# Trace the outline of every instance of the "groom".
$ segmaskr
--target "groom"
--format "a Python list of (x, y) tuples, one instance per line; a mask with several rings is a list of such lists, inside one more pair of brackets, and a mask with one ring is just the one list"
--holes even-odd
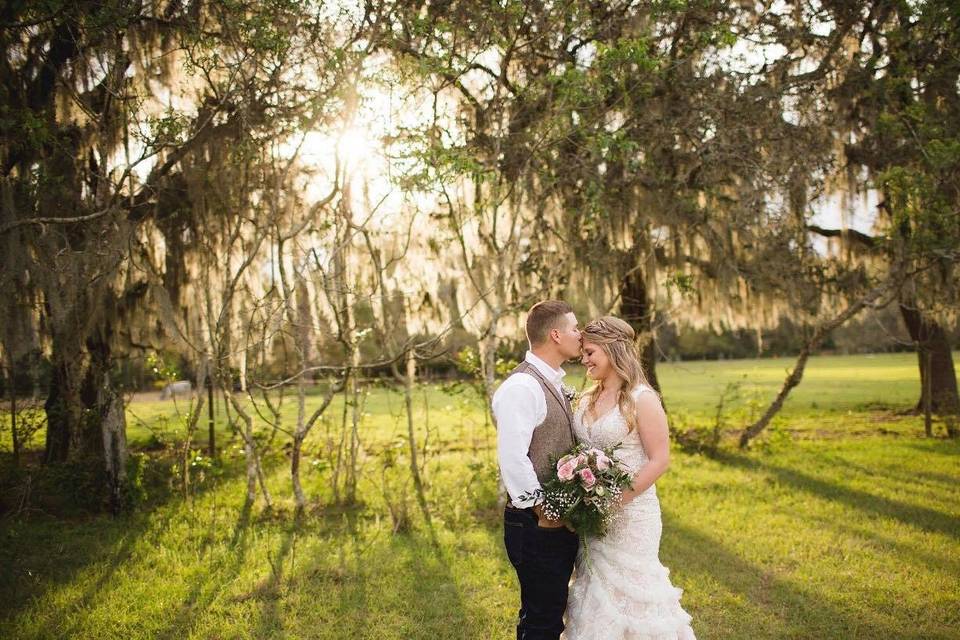
[(510, 498), (504, 513), (504, 541), (508, 557), (519, 578), (521, 604), (517, 629), (517, 640), (558, 639), (564, 628), (563, 617), (566, 606), (569, 582), (578, 546), (578, 537), (560, 522), (549, 520), (542, 512), (542, 484), (553, 475), (551, 460), (559, 458), (575, 445), (572, 410), (561, 384), (564, 374), (562, 362), (580, 356), (580, 337), (576, 318), (570, 305), (563, 301), (549, 300), (537, 303), (528, 311), (526, 332), (530, 347), (523, 362), (512, 371), (493, 396), (492, 408), (497, 426), (497, 450), (501, 475)]

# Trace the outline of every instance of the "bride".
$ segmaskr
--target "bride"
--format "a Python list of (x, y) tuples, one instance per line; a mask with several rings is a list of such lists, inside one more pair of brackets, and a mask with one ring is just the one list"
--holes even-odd
[(581, 331), (583, 355), (582, 361), (587, 367), (587, 375), (598, 383), (584, 394), (575, 414), (575, 431), (579, 441), (601, 449), (622, 443), (616, 457), (633, 473), (632, 488), (624, 489), (621, 510), (604, 538), (588, 538), (576, 561), (575, 576), (568, 599), (566, 631), (563, 636), (566, 640), (695, 640), (689, 617), (678, 601), (683, 590), (671, 586), (668, 569), (660, 563), (658, 555), (662, 527), (660, 507), (653, 483), (668, 469), (669, 445), (667, 422), (657, 393), (647, 385), (634, 345), (634, 331), (625, 321), (607, 316), (591, 322)]

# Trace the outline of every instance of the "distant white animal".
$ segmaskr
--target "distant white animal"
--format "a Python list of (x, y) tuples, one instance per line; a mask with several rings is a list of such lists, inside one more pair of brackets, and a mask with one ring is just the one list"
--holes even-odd
[(183, 381), (177, 381), (167, 384), (163, 389), (160, 396), (161, 400), (173, 398), (179, 395), (189, 395), (192, 391), (192, 385), (190, 381), (185, 380)]

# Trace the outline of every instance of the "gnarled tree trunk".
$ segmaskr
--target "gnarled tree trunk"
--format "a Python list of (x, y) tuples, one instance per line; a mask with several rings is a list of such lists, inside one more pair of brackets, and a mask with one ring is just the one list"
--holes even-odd
[(51, 358), (51, 374), (48, 393), (44, 406), (47, 417), (47, 423), (44, 462), (49, 464), (63, 462), (90, 454), (96, 455), (100, 447), (98, 432), (84, 429), (83, 418), (83, 401), (81, 395), (87, 358), (76, 344), (66, 345), (67, 340), (54, 337)]
[(45, 409), (47, 416), (47, 427), (44, 462), (51, 464), (83, 460), (91, 462), (90, 470), (100, 469), (103, 473), (105, 497), (113, 514), (122, 510), (127, 457), (126, 426), (122, 394), (114, 386), (111, 374), (111, 352), (107, 336), (96, 336), (88, 339), (83, 347), (78, 341), (66, 338), (54, 341), (51, 359), (53, 366)]
[(625, 321), (631, 325), (636, 332), (643, 370), (651, 386), (660, 394), (661, 390), (656, 372), (656, 363), (657, 359), (655, 331), (653, 325), (653, 304), (649, 297), (643, 271), (638, 268), (629, 272), (621, 281), (621, 300), (620, 313)]
[(917, 348), (921, 387), (920, 397), (916, 406), (917, 410), (922, 411), (927, 405), (933, 413), (955, 415), (960, 413), (960, 400), (951, 347), (947, 335), (942, 326), (932, 319), (924, 316), (921, 311), (909, 303), (901, 301), (899, 307), (904, 321), (909, 333)]

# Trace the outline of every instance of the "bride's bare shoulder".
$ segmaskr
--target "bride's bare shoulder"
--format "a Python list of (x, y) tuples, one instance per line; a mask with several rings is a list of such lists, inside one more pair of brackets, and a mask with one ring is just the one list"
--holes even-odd
[(639, 410), (650, 409), (662, 409), (662, 405), (659, 394), (650, 386), (641, 383), (634, 387), (631, 393)]
[(643, 383), (639, 383), (632, 389), (631, 393), (635, 399), (639, 399), (641, 397), (645, 395), (651, 395), (656, 397), (657, 395), (656, 391), (648, 385)]

